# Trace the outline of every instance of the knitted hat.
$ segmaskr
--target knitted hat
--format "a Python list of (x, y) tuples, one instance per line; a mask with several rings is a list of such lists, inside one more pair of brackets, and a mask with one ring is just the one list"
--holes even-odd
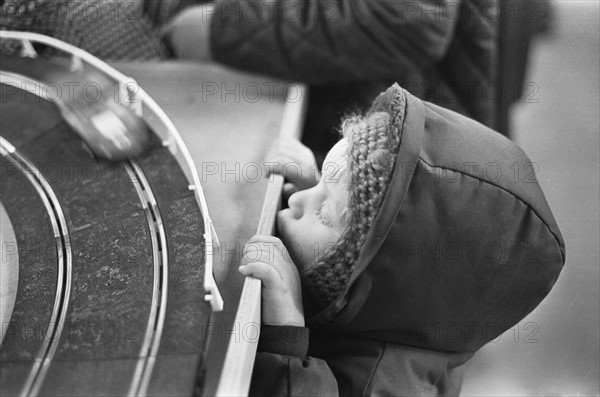
[(342, 125), (342, 132), (348, 143), (347, 156), (349, 175), (346, 226), (340, 238), (335, 245), (328, 248), (314, 266), (307, 270), (304, 275), (304, 284), (311, 299), (319, 306), (326, 306), (332, 302), (343, 292), (347, 285), (369, 230), (373, 224), (386, 193), (395, 163), (402, 133), (401, 127), (405, 112), (406, 102), (404, 89), (386, 91), (378, 97), (371, 108), (364, 117), (354, 116), (345, 120)]
[[(378, 99), (363, 123), (347, 129), (352, 148), (349, 153), (349, 209), (351, 219), (338, 247), (323, 259), (311, 273), (311, 282), (303, 284), (310, 293), (315, 292), (327, 306), (308, 308), (316, 311), (307, 317), (309, 327), (327, 332), (359, 334), (364, 338), (448, 353), (460, 353), (464, 363), (463, 352), (473, 352), (519, 322), (538, 305), (551, 290), (565, 262), (565, 247), (560, 231), (542, 191), (535, 178), (515, 178), (514, 166), (531, 167), (531, 161), (519, 147), (496, 132), (462, 115), (420, 100), (395, 85)], [(356, 135), (379, 132), (385, 126), (390, 135), (395, 125), (400, 140), (392, 173), (377, 171), (373, 164), (388, 164), (371, 161), (379, 140), (365, 139), (361, 145)], [(382, 185), (372, 184), (374, 175), (381, 176)], [(447, 366), (449, 356), (445, 355), (440, 365)], [(389, 118), (383, 116), (375, 117), (382, 110)]]

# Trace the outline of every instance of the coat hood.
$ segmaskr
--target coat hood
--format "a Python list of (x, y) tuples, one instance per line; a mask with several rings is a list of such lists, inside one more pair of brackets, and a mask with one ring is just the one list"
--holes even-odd
[(535, 166), (517, 146), (501, 135), (476, 122), (454, 112), (420, 100), (395, 84), (375, 102), (376, 111), (391, 112), (389, 99), (399, 92), (405, 96), (403, 118), (391, 121), (401, 124), (401, 139), (391, 181), (373, 225), (369, 231), (346, 288), (335, 301), (308, 321), (310, 327), (338, 332), (351, 333), (365, 338), (446, 352), (473, 352), (518, 322), (536, 307), (552, 288), (565, 262), (564, 241), (542, 191), (535, 177)]

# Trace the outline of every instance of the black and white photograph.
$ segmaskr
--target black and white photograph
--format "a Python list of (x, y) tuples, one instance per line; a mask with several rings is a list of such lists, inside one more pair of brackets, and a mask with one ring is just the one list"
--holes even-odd
[(0, 396), (5, 397), (244, 397), (458, 396), (463, 397), (600, 396), (600, 0), (0, 0)]

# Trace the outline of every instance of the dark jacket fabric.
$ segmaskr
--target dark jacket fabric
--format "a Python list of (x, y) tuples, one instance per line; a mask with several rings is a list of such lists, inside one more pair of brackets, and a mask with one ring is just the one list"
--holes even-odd
[(307, 122), (303, 139), (308, 146), (322, 155), (337, 141), (338, 135), (330, 128), (349, 110), (368, 108), (377, 94), (396, 82), (418, 97), (459, 112), (490, 126), (494, 123), (494, 96), (497, 5), (494, 0), (473, 1), (427, 0), (299, 0), (257, 1), (219, 0), (212, 20), (211, 33), (212, 54), (218, 61), (243, 70), (306, 83), (311, 87)]
[[(564, 241), (534, 174), (530, 160), (517, 146), (496, 132), (457, 113), (420, 100), (406, 92), (407, 98), (400, 145), (391, 183), (375, 222), (370, 230), (347, 288), (330, 306), (307, 318), (308, 329), (288, 327), (263, 327), (251, 391), (252, 395), (408, 395), (458, 395), (464, 363), (481, 347), (521, 320), (537, 306), (554, 285), (565, 261)], [(402, 89), (396, 85), (376, 100), (373, 111), (388, 111), (393, 92)]]

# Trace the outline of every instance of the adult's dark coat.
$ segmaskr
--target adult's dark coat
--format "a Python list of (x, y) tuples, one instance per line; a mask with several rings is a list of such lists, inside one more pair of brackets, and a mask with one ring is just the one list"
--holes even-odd
[(420, 98), (459, 112), (490, 126), (494, 124), (495, 86), (496, 23), (498, 18), (498, 6), (495, 0), (421, 0), (297, 0), (259, 1), (217, 0), (211, 28), (211, 46), (214, 59), (243, 70), (306, 83), (311, 86), (309, 111), (304, 136), (305, 143), (323, 156), (339, 137), (331, 129), (345, 112), (369, 107), (376, 95), (395, 82)]

